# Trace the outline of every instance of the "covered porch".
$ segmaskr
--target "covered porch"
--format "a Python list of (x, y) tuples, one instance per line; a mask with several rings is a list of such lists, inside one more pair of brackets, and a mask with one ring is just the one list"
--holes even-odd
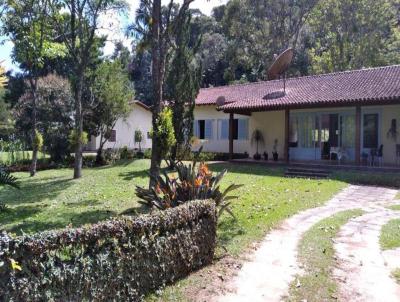
[[(288, 107), (281, 110), (237, 110), (229, 113), (229, 152), (231, 160), (239, 150), (235, 150), (234, 135), (234, 122), (237, 114), (249, 116), (249, 138), (256, 129), (263, 133), (265, 144), (258, 149), (259, 154), (268, 153), (270, 163), (274, 141), (278, 142), (277, 149), (280, 164), (291, 164), (323, 166), (333, 167), (392, 168), (398, 169), (400, 165), (400, 142), (397, 136), (397, 121), (400, 117), (400, 105), (387, 104), (379, 106), (374, 105), (364, 106), (360, 105), (335, 107), (298, 108)], [(256, 151), (250, 138), (248, 147), (250, 159)]]

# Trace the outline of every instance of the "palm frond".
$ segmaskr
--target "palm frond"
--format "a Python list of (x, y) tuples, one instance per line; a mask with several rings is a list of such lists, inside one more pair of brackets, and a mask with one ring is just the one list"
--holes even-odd
[(11, 175), (10, 174), (5, 168), (0, 166), (0, 186), (3, 185), (7, 185), (11, 186), (15, 188), (20, 188), (17, 182), (17, 178)]

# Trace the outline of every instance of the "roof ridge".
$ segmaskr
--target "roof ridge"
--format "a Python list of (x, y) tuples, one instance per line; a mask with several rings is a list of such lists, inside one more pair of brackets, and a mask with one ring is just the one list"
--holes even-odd
[[(330, 76), (343, 74), (350, 73), (357, 73), (367, 71), (382, 69), (388, 69), (398, 67), (400, 67), (400, 64), (396, 64), (392, 65), (373, 67), (368, 67), (360, 69), (341, 71), (313, 75), (301, 76), (296, 76), (285, 79), (288, 80), (296, 80), (308, 78), (314, 78)], [(228, 85), (227, 85), (212, 87), (201, 88), (201, 90), (208, 90), (221, 88), (234, 87), (242, 86), (242, 87), (250, 85), (256, 85), (267, 83), (271, 83), (279, 81), (281, 81), (281, 79), (276, 79), (274, 80), (269, 80), (271, 81), (264, 80), (255, 82), (239, 83)]]

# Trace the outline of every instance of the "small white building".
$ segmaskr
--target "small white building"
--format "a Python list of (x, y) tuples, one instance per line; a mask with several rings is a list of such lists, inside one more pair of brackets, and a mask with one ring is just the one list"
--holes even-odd
[[(152, 113), (150, 107), (139, 101), (133, 101), (130, 103), (132, 110), (128, 117), (119, 119), (111, 133), (111, 138), (104, 144), (104, 149), (118, 149), (126, 146), (129, 149), (139, 149), (139, 144), (135, 140), (135, 132), (139, 129), (142, 133), (143, 138), (141, 144), (141, 149), (149, 149), (152, 145), (152, 141), (150, 137), (150, 133), (152, 126)], [(96, 151), (100, 144), (100, 137), (92, 136), (85, 148), (85, 151)]]

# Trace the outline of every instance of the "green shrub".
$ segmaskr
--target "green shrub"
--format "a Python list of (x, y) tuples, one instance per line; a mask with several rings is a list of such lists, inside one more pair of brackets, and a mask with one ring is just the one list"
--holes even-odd
[(79, 135), (74, 128), (70, 133), (69, 137), (69, 141), (71, 146), (74, 147), (79, 143), (77, 142), (81, 142), (82, 145), (84, 145), (88, 143), (88, 133), (84, 131), (82, 131), (80, 138)]
[(194, 201), (179, 207), (133, 218), (123, 217), (81, 228), (44, 232), (31, 236), (11, 237), (5, 233), (0, 234), (0, 294), (0, 301), (139, 301), (146, 293), (186, 276), (192, 271), (212, 262), (216, 239), (216, 225), (215, 204), (211, 201)]
[[(171, 148), (176, 144), (174, 129), (172, 120), (173, 116), (172, 110), (169, 108), (164, 108), (160, 114), (157, 120), (157, 131), (156, 135), (159, 137), (159, 141), (161, 153), (161, 158), (166, 158), (170, 152)], [(154, 136), (155, 132), (151, 135)]]
[(129, 150), (127, 146), (122, 147), (119, 151), (120, 155), (120, 159), (129, 160), (134, 158), (135, 156), (135, 152), (133, 150)]
[(154, 180), (155, 186), (150, 189), (136, 187), (136, 194), (141, 200), (140, 202), (151, 207), (155, 207), (164, 210), (170, 208), (176, 207), (186, 202), (193, 200), (203, 200), (210, 199), (214, 200), (219, 211), (218, 216), (226, 209), (233, 217), (233, 214), (229, 207), (232, 200), (237, 198), (237, 196), (227, 196), (228, 193), (242, 186), (233, 184), (229, 185), (222, 193), (219, 184), (228, 170), (226, 170), (214, 176), (213, 174), (203, 162), (197, 165), (197, 159), (201, 153), (201, 149), (193, 162), (187, 165), (181, 162), (175, 163), (174, 166), (178, 176), (177, 178), (171, 176), (164, 171), (164, 177), (150, 175)]
[(4, 185), (8, 185), (17, 188), (19, 188), (19, 185), (17, 184), (17, 180), (14, 176), (10, 175), (10, 172), (4, 167), (0, 165), (0, 186)]
[(103, 158), (105, 163), (108, 164), (112, 164), (121, 159), (120, 154), (120, 150), (116, 149), (107, 149), (103, 151)]
[[(208, 161), (228, 161), (229, 159), (229, 153), (217, 152), (201, 152), (198, 159), (205, 162)], [(245, 159), (249, 157), (250, 156), (246, 153), (234, 153), (233, 155), (233, 159)], [(192, 161), (194, 158), (197, 152), (188, 152), (190, 153), (186, 153), (184, 158), (182, 159), (184, 160), (188, 160)]]
[(144, 158), (147, 159), (151, 159), (152, 149), (147, 149), (143, 152), (144, 154)]

